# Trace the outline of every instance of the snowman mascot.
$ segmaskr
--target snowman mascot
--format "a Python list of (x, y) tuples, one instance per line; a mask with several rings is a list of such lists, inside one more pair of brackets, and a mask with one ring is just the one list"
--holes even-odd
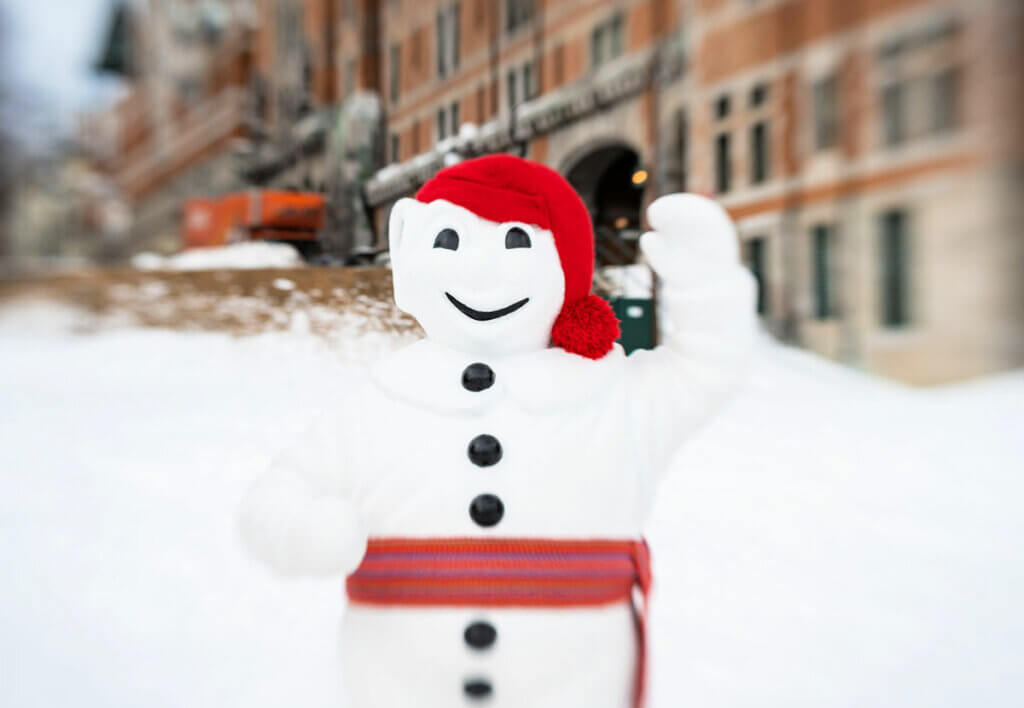
[(433, 708), (478, 704), (498, 708), (632, 708), (643, 703), (645, 652), (644, 617), (651, 568), (641, 529), (674, 450), (723, 402), (740, 377), (754, 331), (752, 281), (738, 262), (736, 233), (725, 212), (712, 201), (689, 193), (665, 196), (650, 204), (641, 250), (663, 282), (661, 298), (667, 317), (662, 346), (626, 356), (617, 343), (618, 323), (607, 303), (590, 293), (594, 254), (592, 227), (587, 210), (566, 180), (548, 168), (507, 154), (465, 161), (440, 171), (412, 198), (394, 204), (389, 229), (395, 303), (419, 322), (427, 337), (377, 362), (363, 387), (325, 414), (297, 450), (278, 461), (247, 495), (241, 517), (243, 538), (250, 549), (279, 573), (290, 575), (346, 574), (349, 603), (342, 626), (344, 689), (350, 708)]

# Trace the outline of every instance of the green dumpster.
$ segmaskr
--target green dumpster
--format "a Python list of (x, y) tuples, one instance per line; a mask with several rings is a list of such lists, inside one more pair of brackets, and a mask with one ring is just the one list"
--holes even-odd
[(620, 322), (621, 334), (619, 341), (627, 354), (637, 349), (651, 349), (655, 346), (654, 337), (654, 304), (651, 298), (612, 297), (609, 301)]

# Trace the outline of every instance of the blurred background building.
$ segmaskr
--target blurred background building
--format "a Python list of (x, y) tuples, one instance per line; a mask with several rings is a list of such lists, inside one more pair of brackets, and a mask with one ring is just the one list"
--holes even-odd
[[(79, 148), (58, 171), (79, 176), (69, 182), (83, 207), (56, 226), (94, 235), (79, 252), (115, 258), (143, 249), (168, 251), (180, 247), (183, 201), (259, 187), (324, 193), (329, 214), (320, 238), (325, 252), (344, 263), (386, 251), (389, 206), (415, 189), (445, 163), (494, 151), (513, 151), (562, 171), (583, 197), (593, 214), (599, 266), (632, 265), (644, 206), (661, 193), (683, 190), (712, 194), (728, 208), (739, 226), (744, 258), (759, 281), (758, 309), (776, 335), (833, 358), (916, 383), (946, 381), (1019, 366), (1024, 360), (1024, 265), (1021, 110), (1024, 8), (1014, 0), (139, 0), (113, 3), (99, 67), (126, 76), (128, 91), (110, 108), (82, 117)], [(630, 290), (621, 274), (603, 286)]]

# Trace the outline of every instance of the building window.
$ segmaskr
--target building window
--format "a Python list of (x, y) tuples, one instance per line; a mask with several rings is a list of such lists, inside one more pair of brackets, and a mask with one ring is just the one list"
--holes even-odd
[(832, 281), (834, 252), (834, 227), (826, 224), (820, 224), (813, 227), (812, 232), (813, 301), (815, 318), (819, 320), (829, 319), (836, 315), (834, 285)]
[(604, 25), (599, 25), (593, 29), (591, 39), (591, 65), (596, 68), (606, 61), (605, 52), (605, 29)]
[(486, 119), (485, 113), (486, 109), (485, 100), (485, 89), (483, 85), (479, 85), (475, 94), (476, 112), (476, 119), (479, 123), (483, 123)]
[(728, 192), (731, 186), (731, 154), (730, 135), (727, 133), (722, 133), (715, 138), (715, 176), (716, 192), (721, 193)]
[(760, 83), (753, 87), (750, 93), (750, 106), (755, 108), (761, 106), (766, 102), (768, 94), (768, 85), (764, 83)]
[(523, 100), (529, 100), (539, 95), (539, 75), (533, 62), (526, 62), (522, 69), (522, 86)]
[(459, 63), (459, 26), (460, 4), (456, 3), (438, 11), (436, 23), (438, 74), (442, 78), (457, 70)]
[(610, 58), (618, 57), (622, 54), (623, 46), (623, 29), (624, 21), (622, 13), (618, 13), (611, 19), (609, 33), (610, 49)]
[(731, 101), (729, 95), (724, 95), (715, 100), (713, 110), (715, 119), (720, 120), (726, 118), (729, 114), (731, 110)]
[(506, 0), (506, 31), (510, 33), (514, 32), (521, 27), (527, 24), (532, 20), (533, 12), (533, 0)]
[(591, 34), (591, 68), (597, 68), (604, 63), (621, 55), (623, 48), (624, 19), (622, 13), (617, 13), (610, 18), (595, 26)]
[[(345, 61), (344, 76), (344, 90), (345, 96), (351, 95), (355, 89), (355, 75), (356, 71), (355, 60), (351, 58)], [(392, 81), (395, 85), (393, 89), (394, 94), (391, 99), (394, 103), (397, 99), (397, 81), (392, 77)], [(394, 58), (392, 55), (392, 72), (396, 71), (394, 62)]]
[(421, 125), (418, 119), (414, 121), (411, 133), (411, 152), (415, 155), (420, 153), (421, 147), (420, 141), (421, 139)]
[(764, 316), (769, 313), (766, 284), (767, 280), (767, 242), (765, 237), (756, 237), (748, 240), (746, 244), (747, 260), (748, 267), (756, 282), (757, 302), (756, 300), (758, 314)]
[(839, 136), (839, 108), (838, 83), (837, 78), (833, 75), (816, 82), (813, 87), (814, 131), (814, 146), (817, 151), (832, 148), (837, 144)]
[(754, 185), (768, 180), (770, 174), (769, 129), (768, 121), (760, 121), (751, 126), (751, 181)]
[(391, 103), (397, 103), (399, 99), (401, 72), (401, 49), (400, 44), (396, 43), (391, 46), (389, 62), (390, 66), (389, 89), (389, 96)]
[(444, 140), (447, 136), (447, 110), (443, 107), (437, 110), (437, 140), (439, 141)]
[(460, 101), (455, 101), (451, 104), (450, 113), (450, 122), (449, 122), (451, 134), (454, 136), (458, 134), (461, 125), (460, 108)]
[(959, 103), (959, 72), (955, 69), (947, 69), (931, 76), (929, 80), (931, 110), (930, 114), (930, 127), (932, 132), (937, 133), (947, 132), (955, 129), (959, 123), (958, 107)]
[(882, 322), (886, 328), (898, 328), (906, 325), (909, 320), (908, 226), (907, 212), (899, 208), (882, 213), (880, 225), (881, 285)]
[(390, 133), (389, 144), (390, 162), (400, 162), (400, 136), (396, 133)]
[(905, 107), (906, 93), (905, 86), (901, 81), (884, 86), (882, 94), (882, 119), (884, 135), (884, 145), (889, 146), (897, 146), (905, 140), (906, 134), (906, 112)]
[(517, 73), (514, 69), (508, 70), (507, 79), (507, 90), (508, 104), (511, 111), (518, 103), (517, 84)]

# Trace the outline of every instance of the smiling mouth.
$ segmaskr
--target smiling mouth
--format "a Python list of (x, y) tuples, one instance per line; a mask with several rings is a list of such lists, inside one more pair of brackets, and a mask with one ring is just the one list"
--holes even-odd
[(472, 319), (479, 321), (488, 321), (502, 317), (516, 311), (525, 305), (529, 300), (529, 298), (525, 298), (512, 304), (497, 310), (487, 311), (482, 311), (471, 308), (460, 301), (449, 293), (445, 292), (446, 298), (462, 313)]

